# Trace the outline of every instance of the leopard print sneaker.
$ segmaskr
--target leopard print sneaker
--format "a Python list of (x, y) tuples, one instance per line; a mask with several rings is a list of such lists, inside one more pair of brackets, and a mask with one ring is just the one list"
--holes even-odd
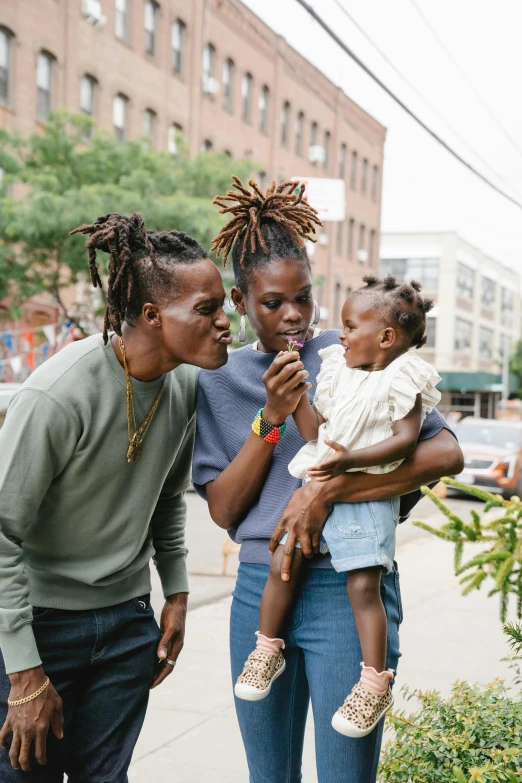
[(393, 704), (392, 692), (390, 686), (382, 695), (365, 688), (359, 681), (354, 687), (342, 706), (334, 715), (332, 721), (332, 727), (338, 732), (348, 737), (357, 738), (363, 737), (371, 732)]
[(236, 682), (234, 690), (236, 697), (244, 700), (255, 701), (264, 699), (270, 692), (272, 684), (284, 671), (286, 666), (284, 658), (280, 650), (276, 655), (256, 648), (249, 656), (246, 662), (242, 673)]

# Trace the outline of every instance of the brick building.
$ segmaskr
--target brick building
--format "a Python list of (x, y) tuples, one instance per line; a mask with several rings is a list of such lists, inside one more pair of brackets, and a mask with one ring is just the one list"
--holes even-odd
[(343, 178), (346, 189), (346, 217), (343, 223), (327, 223), (311, 260), (326, 323), (337, 323), (346, 290), (359, 284), (366, 270), (378, 267), (379, 234), (385, 129), (237, 0), (15, 0), (0, 0), (0, 126), (27, 132), (39, 127), (51, 110), (63, 106), (94, 115), (97, 124), (112, 128), (118, 137), (132, 139), (147, 133), (157, 147), (176, 154), (176, 140), (181, 131), (193, 155), (202, 150), (224, 151), (232, 157), (252, 156), (260, 179), (300, 177)]

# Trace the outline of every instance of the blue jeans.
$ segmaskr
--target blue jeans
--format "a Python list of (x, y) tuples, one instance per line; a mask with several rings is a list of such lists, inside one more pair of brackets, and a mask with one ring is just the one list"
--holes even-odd
[[(12, 769), (7, 750), (0, 749), (0, 783), (19, 783), (24, 780), (42, 783), (62, 783), (65, 771), (70, 783), (124, 783), (127, 779), (127, 770), (145, 717), (149, 691), (157, 664), (156, 650), (160, 635), (148, 595), (113, 606), (89, 611), (71, 611), (35, 608), (33, 627), (44, 669), (63, 701), (64, 738), (57, 741), (50, 728), (47, 742), (48, 764), (42, 767), (33, 759), (30, 773)], [(0, 719), (2, 726), (5, 720), (10, 683), (0, 654)]]
[[(310, 698), (314, 716), (317, 774), (319, 783), (375, 783), (382, 739), (383, 722), (369, 735), (361, 739), (348, 739), (331, 728), (331, 718), (360, 677), (361, 649), (346, 586), (346, 574), (327, 569), (309, 569), (305, 573), (285, 637), (286, 672), (274, 682), (270, 695), (260, 703), (236, 699), (236, 709), (250, 772), (250, 783), (296, 783), (302, 780), (301, 768), (305, 726)], [(255, 632), (258, 628), (261, 596), (268, 576), (268, 566), (242, 563), (240, 567), (233, 598), (230, 633), (232, 680), (236, 681), (249, 654), (255, 647)], [(398, 572), (382, 575), (381, 592), (388, 620), (388, 649), (386, 667), (396, 670), (399, 657), (399, 623), (403, 621)]]

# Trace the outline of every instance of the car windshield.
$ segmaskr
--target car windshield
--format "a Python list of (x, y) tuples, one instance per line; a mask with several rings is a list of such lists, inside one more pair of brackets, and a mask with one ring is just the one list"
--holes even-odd
[(470, 442), (512, 449), (520, 448), (521, 442), (521, 430), (509, 427), (491, 425), (466, 420), (457, 428), (457, 435), (460, 442)]

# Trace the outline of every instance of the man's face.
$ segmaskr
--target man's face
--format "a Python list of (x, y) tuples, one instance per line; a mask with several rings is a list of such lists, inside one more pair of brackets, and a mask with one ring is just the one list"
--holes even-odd
[(172, 300), (157, 309), (161, 318), (163, 349), (173, 361), (197, 366), (206, 369), (215, 369), (225, 364), (228, 358), (227, 347), (232, 341), (230, 330), (230, 323), (223, 309), (225, 294), (220, 274), (210, 259), (202, 259), (198, 261), (180, 265), (176, 273), (176, 285), (180, 293), (175, 295)]

